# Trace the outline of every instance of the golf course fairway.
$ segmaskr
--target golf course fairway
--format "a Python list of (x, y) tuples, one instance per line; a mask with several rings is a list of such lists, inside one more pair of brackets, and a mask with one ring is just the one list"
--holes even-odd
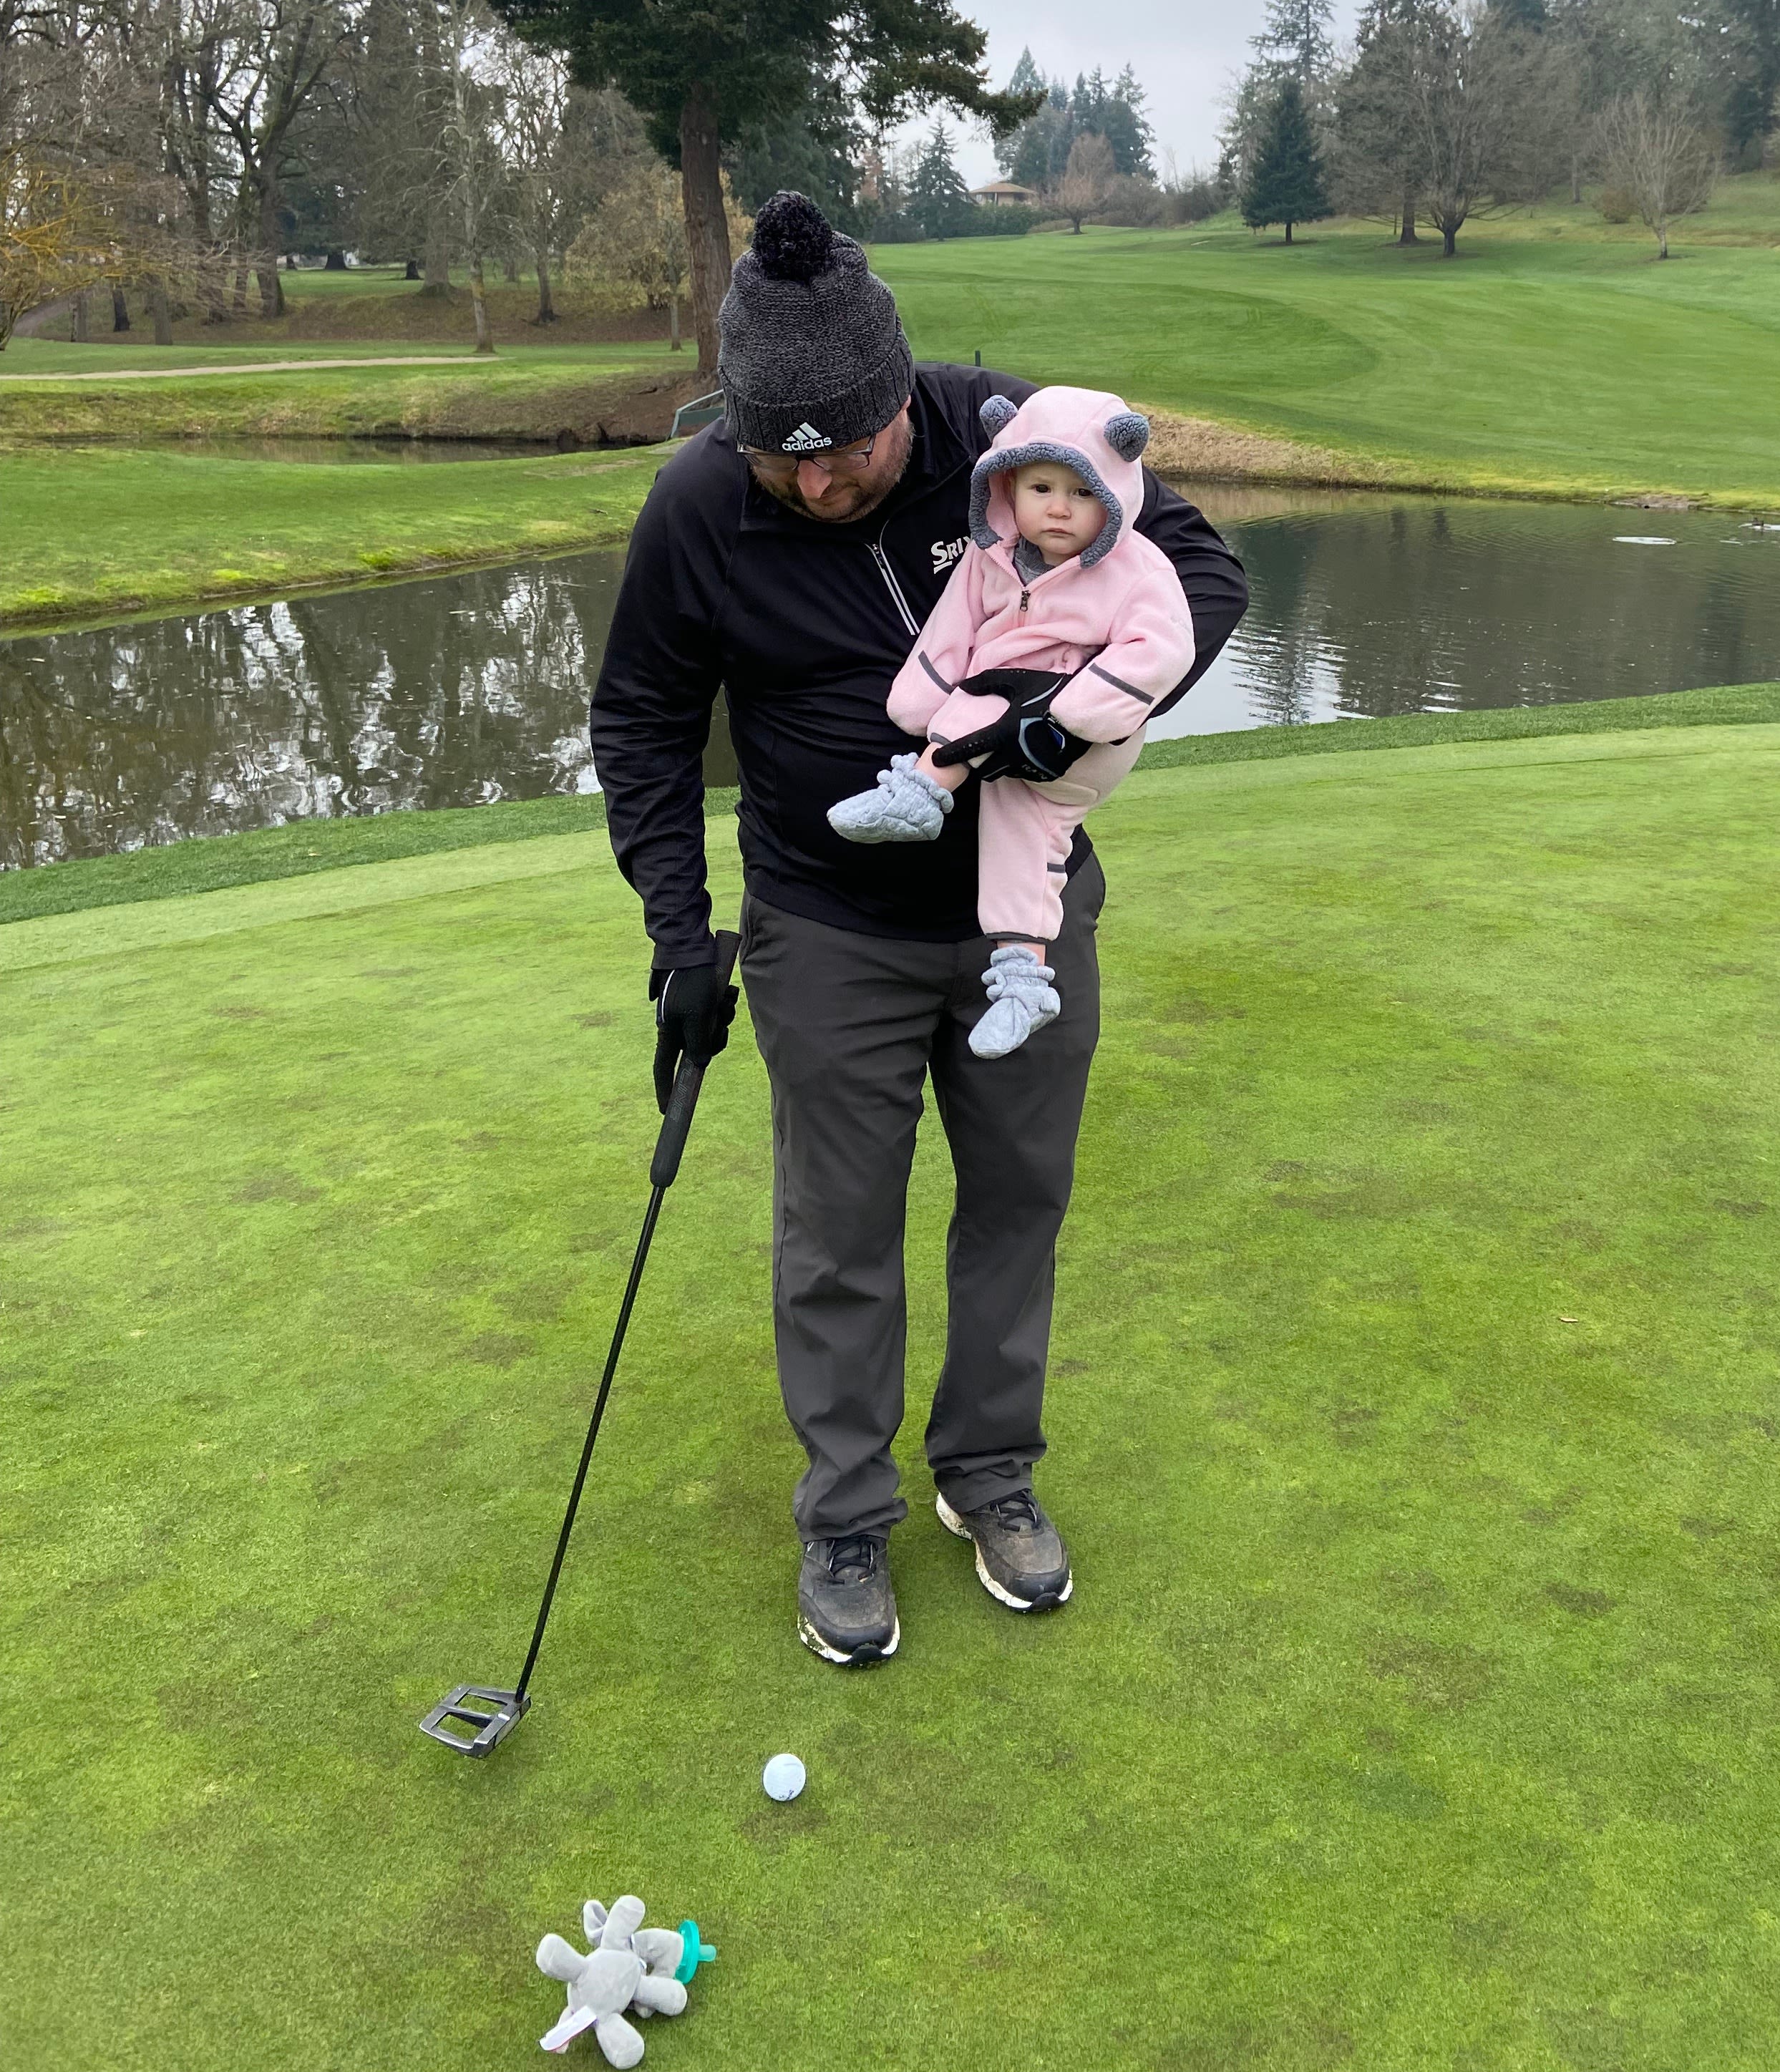
[[(1105, 1030), (1063, 1248), (1042, 1495), (1072, 1540), (1075, 1601), (1044, 1620), (1002, 1611), (936, 1522), (918, 1442), (943, 1338), (943, 1150), (930, 1116), (913, 1190), (908, 1522), (892, 1543), (905, 1639), (887, 1667), (838, 1675), (795, 1644), (789, 1489), (800, 1465), (773, 1379), (767, 1086), (745, 1026), (713, 1071), (633, 1324), (527, 1722), (487, 1763), (454, 1758), (414, 1729), (448, 1685), (516, 1674), (641, 1212), (654, 1127), (640, 917), (598, 828), (17, 922), (0, 929), (0, 1668), (10, 1698), (0, 1786), (7, 1851), (0, 2056), (33, 2072), (386, 2072), (528, 2066), (563, 1997), (532, 1965), (538, 1937), (628, 1890), (718, 1947), (683, 2019), (648, 2025), (649, 2072), (859, 2072), (859, 2068), (1754, 2072), (1780, 2055), (1780, 1304), (1778, 725), (1726, 725), (1326, 754), (1141, 771), (1092, 823), (1107, 865)], [(809, 1766), (801, 1799), (771, 1803), (760, 1766), (783, 1749)], [(739, 875), (717, 825), (718, 913), (734, 915)]]

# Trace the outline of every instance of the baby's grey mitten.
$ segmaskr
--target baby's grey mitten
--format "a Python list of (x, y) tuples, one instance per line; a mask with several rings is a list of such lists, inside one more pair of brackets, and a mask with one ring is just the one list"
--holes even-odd
[(877, 787), (843, 800), (828, 811), (828, 820), (838, 834), (859, 843), (930, 841), (938, 838), (945, 816), (953, 809), (952, 794), (917, 767), (918, 755), (908, 754), (893, 758), (889, 769), (879, 772)]

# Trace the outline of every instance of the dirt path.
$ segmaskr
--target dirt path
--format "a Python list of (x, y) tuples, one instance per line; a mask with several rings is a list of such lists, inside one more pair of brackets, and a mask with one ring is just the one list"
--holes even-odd
[(0, 373), (0, 381), (115, 381), (137, 379), (158, 379), (301, 370), (346, 369), (368, 367), (475, 364), (471, 354), (279, 360), (170, 368), (119, 369), (109, 372)]

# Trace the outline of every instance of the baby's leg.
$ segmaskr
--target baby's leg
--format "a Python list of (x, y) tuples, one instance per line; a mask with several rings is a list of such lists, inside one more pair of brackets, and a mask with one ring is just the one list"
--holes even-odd
[(1061, 1006), (1045, 956), (1047, 944), (1060, 931), (1067, 860), (1079, 813), (1043, 800), (1033, 787), (1014, 779), (1001, 779), (983, 787), (979, 832), (979, 917), (985, 932), (999, 943), (984, 977), (991, 1004), (968, 1038), (974, 1054), (988, 1059), (1005, 1056), (1057, 1017)]

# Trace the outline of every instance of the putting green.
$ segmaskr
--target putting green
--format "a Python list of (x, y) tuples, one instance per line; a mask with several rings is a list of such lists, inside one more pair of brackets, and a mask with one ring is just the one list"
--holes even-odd
[[(0, 931), (1, 1671), (11, 1700), (0, 1774), (10, 1900), (0, 2011), (6, 2062), (34, 2068), (521, 2066), (561, 2004), (529, 1954), (590, 1895), (638, 1890), (664, 1921), (693, 1913), (721, 1952), (684, 2021), (649, 2029), (657, 2072), (934, 2067), (1757, 2068), (1780, 2045), (1780, 1790), (1775, 1778), (1777, 1314), (1775, 725), (1482, 742), (1142, 771), (1096, 820), (1113, 890), (1104, 929), (1108, 1018), (1063, 1256), (1045, 1495), (1073, 1538), (1078, 1597), (1059, 1618), (1023, 1622), (991, 1604), (935, 1520), (910, 1418), (911, 1521), (895, 1541), (904, 1651), (870, 1675), (827, 1672), (794, 1643), (787, 1493), (798, 1465), (771, 1374), (766, 1086), (745, 1037), (715, 1070), (640, 1306), (528, 1723), (487, 1765), (450, 1758), (413, 1724), (450, 1681), (515, 1674), (640, 1209), (652, 1128), (637, 912), (594, 832), (26, 922)], [(939, 1357), (943, 1160), (929, 1128), (911, 1233), (916, 1403)], [(800, 1801), (767, 1803), (758, 1769), (779, 1748), (810, 1766)]]

